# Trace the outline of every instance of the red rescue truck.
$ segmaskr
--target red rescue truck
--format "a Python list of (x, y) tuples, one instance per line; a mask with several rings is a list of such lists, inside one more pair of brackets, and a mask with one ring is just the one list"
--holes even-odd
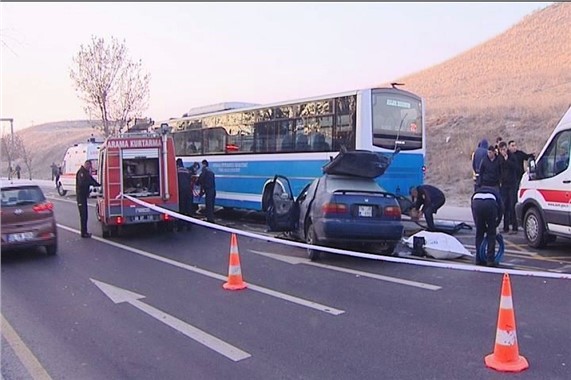
[(168, 230), (172, 230), (175, 218), (165, 213), (161, 213), (122, 196), (124, 194), (141, 201), (173, 211), (178, 213), (178, 189), (177, 174), (173, 139), (165, 134), (145, 133), (124, 134), (107, 138), (99, 150), (98, 172), (101, 185), (101, 192), (97, 199), (97, 217), (101, 224), (103, 237), (108, 237), (119, 234), (122, 226), (126, 225), (144, 223), (153, 223), (158, 227), (164, 227)]

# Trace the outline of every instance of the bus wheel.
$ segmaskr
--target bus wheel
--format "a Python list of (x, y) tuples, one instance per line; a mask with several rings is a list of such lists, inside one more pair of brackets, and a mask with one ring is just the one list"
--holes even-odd
[[(308, 244), (315, 245), (319, 244), (316, 236), (315, 230), (312, 224), (310, 224), (307, 231), (306, 236), (306, 243)], [(320, 251), (315, 249), (312, 249), (308, 248), (307, 251), (308, 257), (311, 261), (315, 261), (319, 260), (320, 256)]]
[(539, 212), (536, 208), (530, 208), (526, 213), (524, 217), (523, 226), (524, 234), (527, 241), (530, 246), (534, 248), (540, 248), (544, 247), (547, 243), (547, 235), (545, 229), (544, 223), (541, 216)]
[(63, 189), (63, 187), (61, 183), (62, 182), (58, 182), (57, 187), (58, 194), (61, 196), (65, 196), (67, 194), (67, 190)]

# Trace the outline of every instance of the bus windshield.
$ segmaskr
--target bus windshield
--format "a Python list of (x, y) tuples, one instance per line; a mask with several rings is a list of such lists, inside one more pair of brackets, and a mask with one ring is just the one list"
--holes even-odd
[(403, 93), (388, 92), (376, 90), (372, 94), (372, 107), (373, 145), (379, 147), (389, 149), (394, 149), (398, 147), (402, 150), (413, 150), (422, 148), (422, 107), (421, 100), (413, 96), (409, 96)]

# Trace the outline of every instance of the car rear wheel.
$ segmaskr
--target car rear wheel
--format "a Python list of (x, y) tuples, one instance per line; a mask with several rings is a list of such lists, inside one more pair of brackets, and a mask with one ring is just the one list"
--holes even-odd
[[(310, 224), (307, 230), (306, 237), (306, 243), (308, 244), (315, 245), (319, 244), (316, 236), (315, 230), (312, 224)], [(309, 248), (307, 249), (308, 257), (311, 261), (315, 261), (319, 260), (320, 256), (320, 251), (315, 249), (311, 249)]]
[(524, 217), (523, 226), (524, 234), (529, 246), (536, 248), (540, 248), (544, 247), (547, 243), (547, 236), (543, 220), (539, 212), (536, 208), (530, 208), (526, 213)]
[(393, 255), (394, 251), (396, 247), (396, 243), (383, 243), (379, 248), (378, 252), (382, 255), (386, 255), (388, 256)]

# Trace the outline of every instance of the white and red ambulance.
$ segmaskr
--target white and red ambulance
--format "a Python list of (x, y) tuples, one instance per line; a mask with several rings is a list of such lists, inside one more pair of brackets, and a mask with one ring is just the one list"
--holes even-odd
[[(67, 148), (60, 166), (61, 170), (59, 176), (56, 180), (56, 187), (59, 195), (64, 196), (70, 191), (75, 192), (76, 180), (76, 173), (86, 160), (91, 160), (92, 164), (92, 175), (98, 182), (98, 171), (97, 173), (98, 164), (99, 150), (103, 142), (102, 140), (97, 140), (93, 136), (84, 143), (78, 143), (68, 148)], [(90, 187), (90, 196), (96, 196), (99, 190), (97, 187)]]
[(540, 248), (555, 240), (558, 236), (567, 238), (571, 238), (571, 164), (570, 160), (571, 152), (571, 106), (555, 128), (542, 149), (536, 160), (531, 160), (527, 171), (522, 177), (520, 182), (516, 207), (516, 215), (519, 223), (523, 228), (526, 240), (531, 247)]

